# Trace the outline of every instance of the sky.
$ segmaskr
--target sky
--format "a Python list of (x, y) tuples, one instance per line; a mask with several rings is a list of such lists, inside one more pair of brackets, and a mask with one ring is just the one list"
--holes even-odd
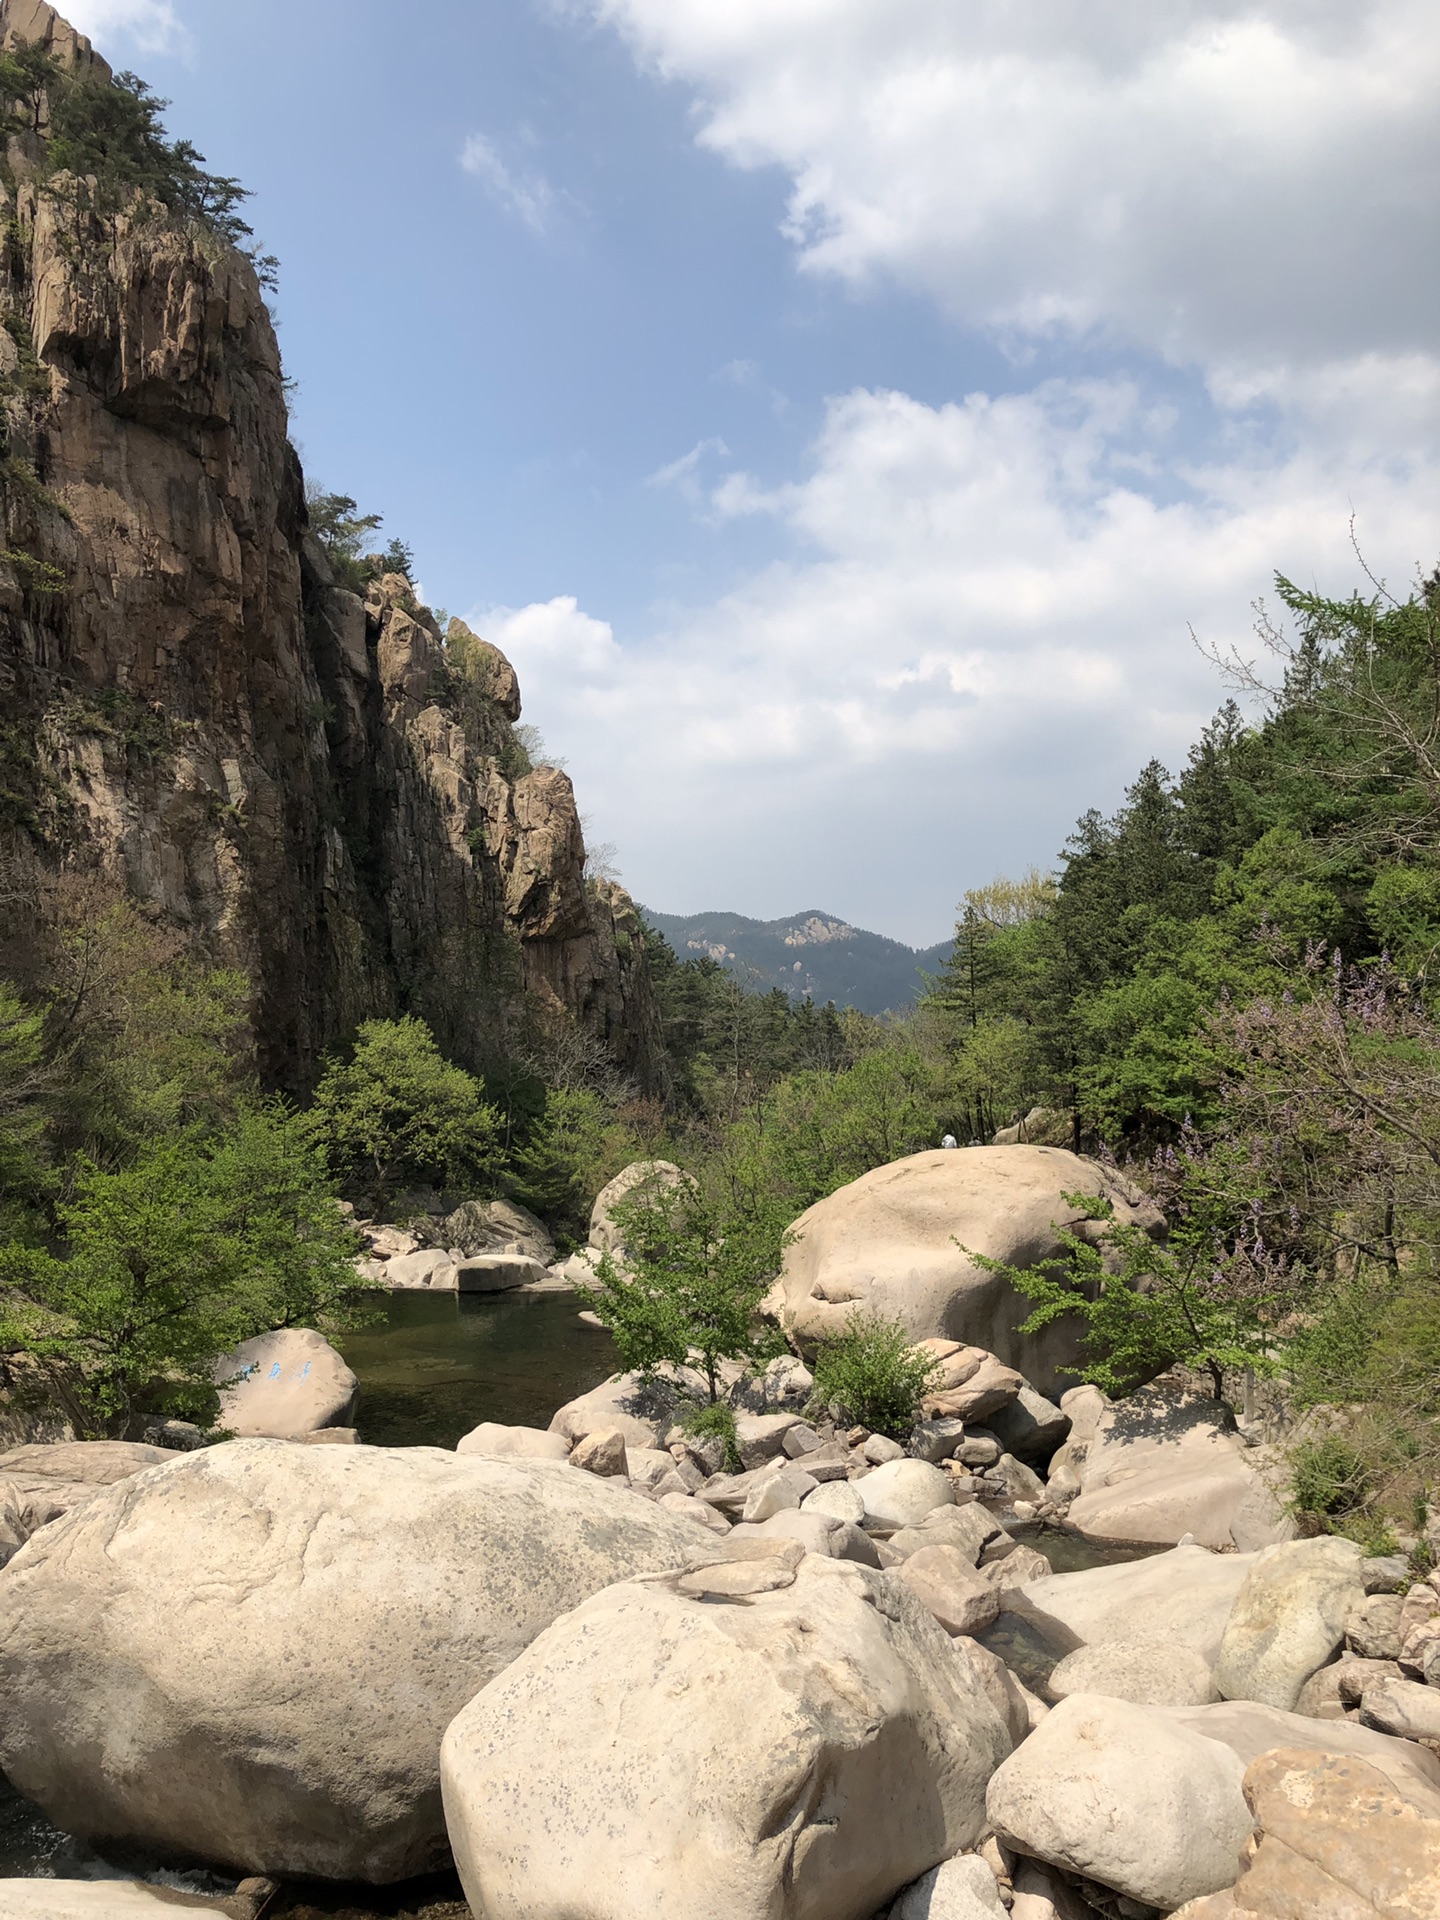
[(66, 16), (170, 99), (169, 126), (251, 188), (250, 220), (281, 266), (276, 311), (306, 475), (357, 500), (412, 546), (423, 594), (505, 648), (519, 671), (527, 719), (572, 776), (588, 830), (639, 900), (663, 912), (829, 913), (920, 946), (945, 937), (964, 889), (1056, 858), (1079, 813), (1113, 808), (1152, 755), (1174, 770), (1228, 690), (1206, 651), (1255, 653), (1255, 609), (1278, 573), (1333, 594), (1407, 589), (1440, 556), (1439, 13), (1428, 0), (508, 0), (71, 0)]

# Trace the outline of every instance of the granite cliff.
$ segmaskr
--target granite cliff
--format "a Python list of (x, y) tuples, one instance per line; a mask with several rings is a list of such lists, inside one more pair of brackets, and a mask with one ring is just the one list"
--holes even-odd
[[(0, 198), (0, 849), (11, 868), (96, 865), (254, 982), (254, 1023), (262, 1071), (272, 1084), (303, 1089), (320, 1054), (371, 1013), (419, 1012), (455, 1057), (481, 1067), (569, 1026), (596, 1037), (638, 1085), (660, 1091), (666, 1072), (638, 917), (623, 890), (585, 880), (582, 830), (567, 776), (529, 763), (514, 731), (521, 697), (510, 663), (455, 622), (445, 636), (400, 574), (371, 581), (363, 598), (340, 585), (308, 524), (303, 473), (290, 441), (280, 355), (255, 263), (211, 228), (137, 195), (106, 196), (48, 165), (45, 96), (12, 114)], [(83, 38), (39, 0), (2, 0), (0, 49), (46, 48), (67, 71), (107, 84), (111, 73)]]

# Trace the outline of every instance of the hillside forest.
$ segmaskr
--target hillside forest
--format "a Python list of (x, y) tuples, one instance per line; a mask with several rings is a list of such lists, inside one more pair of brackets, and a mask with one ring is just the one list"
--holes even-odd
[[(706, 1237), (751, 1290), (777, 1270), (789, 1226), (808, 1205), (872, 1168), (940, 1142), (1022, 1138), (1113, 1158), (1161, 1201), (1171, 1225), (1165, 1246), (1118, 1236), (1107, 1268), (1077, 1239), (1064, 1271), (1016, 1277), (1041, 1317), (1080, 1302), (1091, 1330), (1090, 1375), (1114, 1391), (1179, 1364), (1232, 1403), (1283, 1409), (1291, 1435), (1294, 1504), (1311, 1527), (1344, 1527), (1374, 1541), (1414, 1521), (1437, 1477), (1440, 1314), (1435, 1248), (1440, 1202), (1440, 580), (1336, 602), (1281, 580), (1258, 664), (1220, 662), (1233, 692), (1178, 771), (1144, 765), (1114, 815), (1085, 812), (1051, 869), (993, 881), (964, 895), (949, 956), (915, 1007), (883, 1018), (752, 991), (708, 957), (680, 958), (653, 927), (643, 940), (668, 1063), (664, 1089), (642, 1092), (590, 1033), (520, 1031), (478, 1071), (450, 1059), (418, 1014), (362, 1022), (295, 1101), (264, 1083), (257, 1067), (249, 981), (89, 867), (37, 859), (23, 807), (10, 818), (0, 889), (0, 1351), (10, 1400), (37, 1398), (81, 1433), (135, 1433), (156, 1411), (206, 1418), (214, 1356), (263, 1327), (345, 1324), (366, 1312), (349, 1210), (403, 1222), (434, 1196), (516, 1198), (574, 1246), (600, 1186), (632, 1160), (664, 1157), (693, 1174)], [(0, 93), (16, 113), (48, 88), (61, 160), (102, 197), (145, 195), (228, 246), (244, 236), (240, 189), (163, 135), (158, 104), (137, 81), (97, 90), (31, 50), (0, 63)], [(311, 490), (308, 523), (342, 583), (408, 572), (409, 548), (364, 552), (379, 523), (347, 496)], [(0, 732), (0, 795), (34, 743)], [(36, 574), (31, 597), (65, 588)], [(527, 767), (542, 749), (516, 736)]]

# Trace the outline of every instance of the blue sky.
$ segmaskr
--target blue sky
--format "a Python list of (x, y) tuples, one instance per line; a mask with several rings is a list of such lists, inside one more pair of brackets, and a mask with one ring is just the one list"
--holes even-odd
[(1112, 804), (1152, 752), (1174, 765), (1225, 691), (1190, 640), (1243, 645), (1274, 569), (1345, 592), (1359, 579), (1350, 516), (1370, 566), (1401, 589), (1437, 551), (1437, 15), (1419, 0), (968, 0), (441, 0), (400, 10), (375, 0), (75, 0), (68, 17), (173, 100), (169, 124), (253, 189), (251, 219), (282, 265), (277, 311), (306, 473), (356, 497), (413, 546), (426, 597), (469, 618), (515, 658), (530, 720), (569, 768), (590, 827), (639, 898), (661, 910), (828, 911), (921, 945), (944, 935), (963, 888), (1053, 858), (1078, 812)]

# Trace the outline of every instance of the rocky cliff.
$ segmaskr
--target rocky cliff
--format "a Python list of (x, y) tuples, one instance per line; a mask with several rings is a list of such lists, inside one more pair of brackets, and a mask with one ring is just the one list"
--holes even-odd
[[(0, 848), (11, 863), (96, 863), (255, 982), (255, 1028), (264, 1074), (277, 1086), (304, 1087), (320, 1054), (370, 1013), (419, 1012), (456, 1057), (481, 1067), (570, 1025), (600, 1039), (623, 1071), (653, 1091), (665, 1067), (637, 915), (619, 888), (586, 884), (582, 832), (567, 776), (528, 763), (513, 731), (521, 700), (509, 662), (455, 622), (445, 637), (398, 574), (373, 582), (365, 599), (340, 587), (307, 523), (303, 474), (290, 441), (279, 351), (254, 264), (203, 222), (46, 170), (46, 102), (13, 110), (0, 201), (0, 519)], [(110, 80), (88, 42), (37, 0), (2, 0), (0, 47), (44, 46), (70, 70)]]

